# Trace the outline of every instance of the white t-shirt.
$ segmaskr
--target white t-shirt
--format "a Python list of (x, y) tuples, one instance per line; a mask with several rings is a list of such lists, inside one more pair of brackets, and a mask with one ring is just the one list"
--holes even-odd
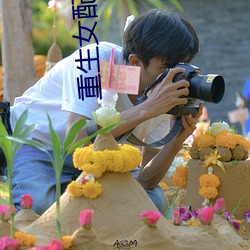
[[(47, 148), (51, 148), (51, 143), (48, 123), (47, 112), (52, 121), (53, 127), (62, 142), (65, 137), (67, 118), (68, 114), (67, 111), (73, 112), (87, 117), (92, 119), (92, 112), (99, 108), (97, 97), (83, 97), (78, 95), (78, 90), (77, 79), (83, 74), (85, 78), (94, 76), (98, 73), (97, 66), (97, 59), (96, 43), (90, 44), (77, 50), (72, 54), (59, 62), (49, 71), (34, 85), (24, 92), (22, 96), (15, 98), (14, 104), (11, 108), (11, 124), (13, 129), (17, 120), (25, 109), (28, 109), (28, 118), (26, 122), (26, 126), (33, 124), (38, 124), (37, 128), (32, 134), (32, 138), (40, 141), (45, 144)], [(142, 140), (148, 143), (152, 142), (161, 138), (169, 132), (169, 115), (163, 115), (162, 116), (146, 121), (135, 129), (136, 136)], [(100, 42), (98, 46), (99, 52), (99, 60), (109, 61), (112, 48), (115, 48), (115, 64), (124, 64), (122, 52), (122, 47), (108, 42)], [(119, 94), (118, 100), (116, 108), (120, 112), (133, 106), (126, 94)], [(80, 51), (82, 55), (82, 59), (92, 58), (91, 70), (86, 59), (82, 64), (78, 61), (80, 57)], [(77, 67), (83, 68), (86, 72), (84, 72)], [(90, 55), (88, 58), (88, 49)]]

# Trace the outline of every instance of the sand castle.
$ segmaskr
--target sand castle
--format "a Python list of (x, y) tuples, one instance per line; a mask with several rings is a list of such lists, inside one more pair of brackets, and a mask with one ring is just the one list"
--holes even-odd
[[(157, 211), (157, 209), (145, 191), (129, 172), (129, 167), (125, 172), (123, 167), (115, 170), (116, 165), (110, 166), (98, 174), (98, 181), (102, 188), (102, 192), (98, 194), (95, 198), (91, 197), (72, 195), (69, 189), (60, 197), (60, 213), (62, 234), (72, 236), (72, 246), (68, 249), (77, 250), (87, 249), (94, 250), (127, 249), (144, 250), (156, 249), (159, 250), (171, 249), (177, 250), (187, 249), (198, 250), (202, 249), (206, 250), (215, 249), (225, 250), (230, 249), (250, 249), (250, 243), (246, 236), (240, 235), (225, 219), (218, 215), (215, 215), (212, 225), (190, 226), (175, 226), (163, 216), (161, 216), (155, 227), (147, 226), (139, 215), (143, 212), (149, 210)], [(56, 202), (43, 214), (39, 216), (29, 209), (21, 210), (15, 217), (15, 229), (25, 233), (35, 235), (36, 239), (36, 246), (43, 246), (48, 244), (52, 239), (56, 239), (58, 236), (56, 225)], [(92, 229), (85, 229), (79, 226), (79, 213), (85, 209), (89, 209), (94, 211), (94, 218)], [(8, 222), (2, 222), (0, 225), (0, 237), (9, 235), (9, 229)], [(89, 174), (87, 169), (83, 168), (83, 171), (76, 181), (79, 185), (83, 184), (83, 180)], [(106, 148), (101, 145), (87, 148), (86, 150), (105, 152)], [(190, 168), (198, 166), (192, 162), (201, 160), (190, 160)], [(189, 200), (192, 202), (198, 198), (197, 194)], [(194, 179), (198, 177), (192, 175), (192, 170), (189, 177)], [(229, 166), (225, 165), (225, 170), (229, 172)], [(27, 247), (20, 247), (17, 249), (30, 249)], [(91, 160), (91, 165), (96, 163)], [(116, 144), (115, 150), (119, 150)], [(107, 150), (114, 150), (112, 147)], [(126, 156), (132, 157), (132, 154)], [(235, 190), (230, 189), (232, 193)]]

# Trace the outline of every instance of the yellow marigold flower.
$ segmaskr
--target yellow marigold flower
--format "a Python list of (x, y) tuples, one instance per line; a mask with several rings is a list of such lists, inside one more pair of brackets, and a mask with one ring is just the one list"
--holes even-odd
[(98, 165), (94, 163), (92, 164), (87, 164), (83, 165), (82, 169), (84, 170), (86, 174), (91, 174), (96, 178), (100, 178), (105, 170), (102, 165), (99, 165), (98, 167)]
[(110, 171), (117, 172), (121, 172), (121, 170), (123, 170), (124, 165), (122, 157), (122, 152), (121, 150), (115, 151), (116, 150), (109, 151), (111, 150), (107, 150), (106, 154), (106, 160), (108, 164), (107, 169), (105, 170)]
[(96, 198), (101, 195), (102, 191), (101, 184), (95, 181), (89, 181), (85, 183), (82, 187), (84, 196), (92, 199)]
[(107, 160), (106, 161), (106, 157), (108, 153), (108, 151), (112, 151), (110, 150), (105, 150), (103, 151), (94, 151), (93, 156), (93, 163), (95, 163), (97, 167), (101, 168), (104, 172), (105, 172), (109, 165), (107, 164), (109, 164)]
[(62, 236), (62, 240), (63, 248), (65, 249), (69, 249), (72, 245), (72, 237), (70, 236)]
[(139, 149), (128, 144), (123, 144), (125, 145), (120, 145), (119, 144), (122, 155), (123, 163), (124, 163), (124, 167), (122, 171), (123, 172), (127, 172), (131, 170), (137, 166), (139, 166), (141, 162), (141, 155)]
[(166, 191), (168, 190), (168, 185), (164, 182), (160, 182), (160, 185), (163, 190)]
[(220, 133), (216, 135), (215, 140), (216, 147), (224, 147), (230, 149), (234, 149), (237, 143), (236, 138), (232, 133), (225, 131), (224, 131), (220, 132)]
[(133, 169), (141, 163), (141, 155), (139, 149), (131, 145), (126, 145), (128, 144), (123, 145), (119, 144), (120, 150), (116, 150), (93, 151), (93, 145), (86, 147), (76, 149), (73, 155), (73, 162), (75, 167), (88, 173), (93, 174), (96, 178), (100, 178), (102, 174), (106, 171), (123, 172), (127, 172)]
[(199, 181), (201, 187), (213, 187), (217, 188), (220, 184), (220, 180), (219, 179), (216, 175), (212, 174), (204, 174), (200, 176)]
[(193, 221), (192, 219), (186, 222), (187, 227), (188, 226), (200, 226), (201, 224), (198, 219), (194, 219)]
[(67, 190), (70, 194), (72, 197), (76, 197), (83, 196), (83, 190), (82, 185), (78, 184), (76, 181), (72, 181), (72, 182), (68, 184), (67, 189)]
[(73, 156), (73, 163), (76, 169), (82, 170), (82, 166), (85, 164), (92, 163), (93, 161), (93, 156), (94, 152), (93, 149), (93, 145), (89, 145), (91, 146), (78, 148), (74, 151)]
[(176, 171), (172, 178), (173, 184), (178, 187), (182, 188), (186, 188), (187, 186), (188, 170), (189, 169), (183, 166), (178, 166), (177, 168), (176, 166)]
[(199, 190), (199, 194), (204, 198), (210, 199), (214, 199), (218, 194), (217, 188), (212, 186), (208, 187), (202, 186)]
[(30, 234), (26, 234), (20, 231), (16, 231), (14, 235), (15, 239), (19, 242), (21, 246), (25, 246), (29, 247), (37, 245), (36, 244), (36, 238), (35, 236)]
[(199, 138), (198, 142), (197, 144), (199, 148), (204, 148), (213, 147), (211, 148), (215, 147), (215, 139), (212, 135), (206, 134), (202, 134)]

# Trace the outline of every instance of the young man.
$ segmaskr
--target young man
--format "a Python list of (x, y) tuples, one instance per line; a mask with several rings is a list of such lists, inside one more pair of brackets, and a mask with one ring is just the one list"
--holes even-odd
[[(138, 95), (142, 94), (145, 88), (153, 82), (162, 73), (168, 68), (171, 69), (163, 81), (152, 89), (146, 101), (138, 105), (134, 106), (135, 95), (119, 94), (118, 101), (116, 108), (121, 114), (121, 120), (127, 121), (111, 131), (115, 138), (133, 129), (136, 135), (142, 140), (147, 143), (159, 140), (169, 132), (170, 124), (176, 117), (165, 114), (177, 105), (187, 104), (187, 98), (182, 98), (190, 93), (188, 89), (189, 84), (185, 79), (173, 83), (173, 78), (176, 74), (184, 71), (184, 69), (173, 67), (179, 62), (190, 62), (199, 50), (199, 42), (195, 31), (188, 22), (178, 16), (167, 11), (157, 10), (152, 10), (134, 19), (128, 26), (124, 34), (123, 47), (107, 42), (100, 42), (98, 46), (100, 60), (109, 61), (112, 48), (115, 48), (114, 64), (124, 64), (137, 66), (141, 67), (139, 91)], [(77, 69), (80, 65), (78, 60), (80, 49), (83, 58), (88, 58), (88, 50), (91, 58), (96, 58), (96, 44), (91, 44), (81, 48), (68, 57), (57, 63), (42, 79), (29, 89), (20, 97), (16, 98), (11, 111), (11, 123), (13, 128), (16, 120), (27, 107), (29, 112), (27, 125), (38, 123), (38, 128), (32, 135), (32, 139), (40, 141), (50, 149), (51, 144), (46, 110), (50, 116), (57, 134), (62, 141), (70, 127), (78, 120), (83, 118), (92, 119), (92, 112), (99, 108), (97, 97), (79, 98), (78, 93), (77, 80), (83, 71)], [(20, 197), (24, 194), (29, 194), (34, 198), (33, 210), (40, 214), (44, 212), (55, 200), (55, 178), (52, 166), (47, 156), (36, 148), (25, 145), (18, 151), (15, 160), (13, 174), (13, 196), (16, 207), (20, 210)], [(138, 172), (133, 173), (143, 187), (148, 193), (160, 211), (165, 212), (168, 205), (164, 193), (159, 187), (159, 183), (171, 164), (175, 156), (182, 147), (183, 142), (195, 131), (197, 121), (201, 114), (203, 105), (200, 104), (198, 115), (193, 117), (191, 114), (181, 117), (183, 126), (174, 139), (159, 149), (148, 147), (143, 148), (143, 160)], [(62, 175), (62, 191), (66, 188), (68, 183), (79, 175), (79, 171), (73, 167), (71, 155), (66, 160)], [(90, 68), (86, 60), (81, 67), (89, 70), (85, 75), (91, 77), (97, 73), (97, 62), (91, 61)], [(87, 136), (86, 127), (77, 134), (79, 139)]]

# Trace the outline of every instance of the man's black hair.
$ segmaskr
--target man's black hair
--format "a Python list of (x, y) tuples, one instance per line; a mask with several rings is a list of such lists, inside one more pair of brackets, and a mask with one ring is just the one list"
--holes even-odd
[(162, 59), (163, 64), (167, 67), (172, 67), (181, 62), (190, 62), (199, 51), (199, 40), (195, 31), (191, 24), (186, 20), (180, 16), (174, 13), (172, 13), (166, 10), (160, 10), (154, 9), (146, 13), (140, 15), (133, 20), (128, 26), (123, 35), (123, 55), (127, 64), (128, 62), (128, 58), (130, 54), (136, 54), (142, 61), (145, 68), (147, 68), (149, 64), (149, 60), (155, 57)]

